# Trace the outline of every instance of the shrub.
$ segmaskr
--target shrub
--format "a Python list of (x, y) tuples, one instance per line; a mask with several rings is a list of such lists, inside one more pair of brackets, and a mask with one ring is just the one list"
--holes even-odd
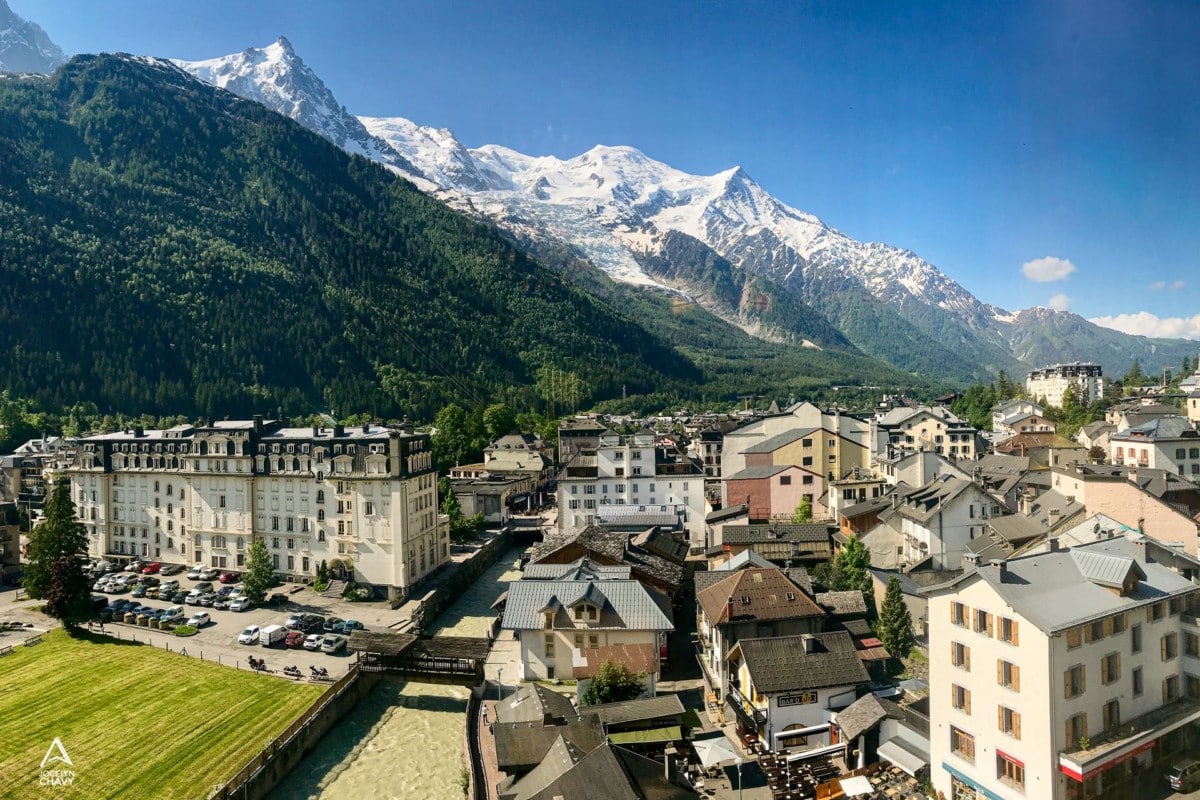
[(374, 595), (372, 587), (360, 584), (349, 583), (343, 593), (343, 599), (352, 602), (359, 602), (372, 600)]
[(197, 627), (186, 625), (179, 625), (174, 628), (173, 634), (177, 636), (184, 637), (195, 635), (198, 631)]

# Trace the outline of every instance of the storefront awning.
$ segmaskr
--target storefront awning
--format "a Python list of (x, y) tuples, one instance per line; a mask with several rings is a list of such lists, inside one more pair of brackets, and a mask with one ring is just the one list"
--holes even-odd
[(829, 722), (817, 725), (790, 730), (778, 732), (774, 734), (776, 740), (797, 736), (804, 736), (816, 733), (828, 732), (830, 727)]
[(1200, 720), (1200, 702), (1190, 699), (1183, 699), (1154, 710), (1123, 724), (1112, 732), (1090, 742), (1088, 749), (1059, 753), (1059, 768), (1062, 773), (1079, 782), (1106, 771), (1142, 753), (1149, 751), (1160, 737), (1190, 723)]
[(614, 744), (647, 744), (678, 741), (682, 739), (682, 730), (680, 726), (669, 726), (658, 728), (609, 734), (609, 741)]
[(880, 758), (885, 759), (915, 778), (920, 770), (927, 766), (927, 761), (919, 755), (904, 746), (900, 739), (890, 739), (879, 746), (877, 752)]

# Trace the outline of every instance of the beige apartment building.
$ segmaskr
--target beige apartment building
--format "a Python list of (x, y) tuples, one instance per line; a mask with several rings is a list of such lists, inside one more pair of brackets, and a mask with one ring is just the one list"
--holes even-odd
[(1195, 615), (1200, 604), (1200, 588), (1176, 572), (1146, 557), (1144, 546), (1119, 536), (1069, 548), (1052, 547), (1046, 552), (982, 566), (929, 590), (931, 762), (933, 785), (950, 800), (1038, 798), (1048, 800), (1135, 797), (1139, 779), (1161, 781), (1163, 766), (1200, 746), (1200, 632)]
[(406, 593), (414, 583), (449, 561), (448, 519), (439, 515), (429, 436), (403, 429), (372, 425), (295, 428), (257, 418), (159, 430), (136, 429), (81, 438), (73, 456), (56, 470), (69, 479), (79, 518), (88, 530), (91, 556), (123, 562), (134, 558), (239, 571), (243, 569), (250, 542), (257, 536), (266, 542), (278, 575), (299, 581), (314, 576), (321, 560), (358, 582), (369, 584), (392, 595)]

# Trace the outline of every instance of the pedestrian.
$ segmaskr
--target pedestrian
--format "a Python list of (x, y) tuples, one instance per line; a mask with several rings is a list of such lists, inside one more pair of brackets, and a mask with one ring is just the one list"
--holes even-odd
[(485, 703), (482, 708), (482, 720), (485, 726), (485, 727), (489, 727), (488, 713), (488, 709)]

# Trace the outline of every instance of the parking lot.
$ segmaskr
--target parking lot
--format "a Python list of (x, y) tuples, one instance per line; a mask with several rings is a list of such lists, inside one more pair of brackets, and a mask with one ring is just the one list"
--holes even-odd
[[(263, 659), (267, 670), (278, 673), (286, 666), (297, 666), (305, 679), (310, 676), (310, 666), (326, 669), (333, 680), (345, 673), (355, 658), (348, 648), (336, 653), (284, 647), (282, 643), (269, 648), (258, 645), (238, 644), (239, 635), (248, 627), (258, 626), (260, 630), (271, 625), (283, 625), (293, 613), (315, 614), (323, 617), (358, 620), (367, 630), (384, 628), (400, 619), (400, 614), (384, 602), (349, 602), (336, 598), (321, 597), (308, 586), (285, 584), (271, 590), (268, 595), (279, 594), (287, 597), (284, 602), (266, 607), (255, 606), (241, 612), (157, 599), (131, 597), (131, 591), (109, 594), (93, 591), (94, 596), (103, 596), (110, 601), (125, 600), (159, 610), (182, 604), (185, 616), (181, 623), (197, 612), (206, 612), (212, 620), (191, 637), (176, 637), (171, 633), (134, 625), (109, 623), (105, 625), (105, 631), (123, 638), (134, 638), (159, 646), (170, 646), (172, 650), (186, 650), (189, 655), (249, 669), (249, 658)], [(178, 581), (180, 591), (188, 591), (205, 582), (212, 583), (214, 590), (239, 584), (221, 584), (215, 579), (208, 581), (190, 578), (185, 572), (171, 575), (155, 575), (161, 581)]]

